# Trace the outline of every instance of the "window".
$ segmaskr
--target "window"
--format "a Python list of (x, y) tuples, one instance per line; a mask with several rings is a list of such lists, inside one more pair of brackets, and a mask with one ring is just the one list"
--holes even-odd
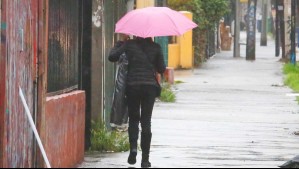
[(48, 53), (48, 93), (52, 93), (59, 94), (73, 90), (78, 88), (78, 80), (79, 76), (78, 72), (79, 48), (80, 48), (79, 41), (80, 37), (79, 18), (79, 0), (50, 0), (49, 3), (49, 29), (48, 46), (49, 44)]

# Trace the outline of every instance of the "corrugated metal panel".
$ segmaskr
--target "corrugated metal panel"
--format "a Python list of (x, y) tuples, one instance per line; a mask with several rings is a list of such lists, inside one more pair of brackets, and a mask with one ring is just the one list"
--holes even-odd
[(80, 35), (79, 23), (80, 11), (79, 0), (50, 0), (49, 3), (49, 48), (48, 52), (49, 56), (48, 61), (48, 92), (55, 92), (63, 90), (70, 88), (78, 88), (78, 62), (80, 51), (79, 39)]
[(4, 167), (12, 168), (21, 167), (33, 167), (33, 134), (28, 122), (27, 118), (25, 115), (23, 106), (19, 98), (18, 91), (19, 86), (23, 89), (29, 108), (32, 113), (34, 112), (34, 81), (36, 72), (37, 38), (37, 14), (38, 0), (32, 0), (21, 1), (17, 0), (5, 0), (4, 2), (3, 10), (5, 13), (5, 19), (6, 31), (4, 35), (5, 39), (5, 51), (2, 56), (6, 58), (7, 82), (6, 91), (6, 96), (5, 100), (7, 101), (5, 106), (4, 123), (5, 130), (4, 131), (4, 151), (3, 163)]

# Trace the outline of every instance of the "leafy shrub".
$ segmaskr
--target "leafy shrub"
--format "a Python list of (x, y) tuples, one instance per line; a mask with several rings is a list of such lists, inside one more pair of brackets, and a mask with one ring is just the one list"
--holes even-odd
[(166, 85), (162, 85), (162, 90), (160, 100), (163, 102), (174, 103), (176, 100), (176, 96), (174, 92), (172, 91), (171, 86), (172, 85), (167, 84)]
[(126, 133), (115, 131), (108, 131), (104, 125), (98, 123), (92, 122), (91, 139), (91, 151), (110, 152), (124, 152), (129, 150), (130, 148), (128, 136)]

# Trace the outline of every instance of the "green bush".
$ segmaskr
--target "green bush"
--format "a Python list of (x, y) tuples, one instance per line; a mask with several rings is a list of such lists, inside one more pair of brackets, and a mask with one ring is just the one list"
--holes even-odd
[[(299, 92), (299, 67), (292, 64), (285, 64), (283, 70), (283, 71), (286, 75), (284, 82), (284, 84), (288, 86), (294, 90), (295, 92)], [(297, 97), (297, 100), (299, 104), (299, 97)]]
[(294, 73), (299, 74), (299, 67), (297, 66), (292, 65), (294, 64), (285, 64), (283, 70), (285, 74), (287, 74)]
[(129, 150), (130, 148), (129, 141), (127, 133), (120, 132), (116, 131), (108, 131), (104, 125), (98, 123), (92, 122), (91, 139), (91, 151), (110, 152), (124, 152)]
[(164, 84), (163, 86), (162, 84), (162, 90), (160, 100), (163, 102), (174, 103), (176, 100), (176, 96), (174, 92), (172, 91), (171, 87), (172, 86), (168, 84)]

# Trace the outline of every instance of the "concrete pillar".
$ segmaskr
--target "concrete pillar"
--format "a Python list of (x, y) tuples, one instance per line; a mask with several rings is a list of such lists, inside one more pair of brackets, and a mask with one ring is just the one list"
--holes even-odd
[[(190, 30), (178, 38), (180, 40), (178, 40), (180, 47), (180, 64), (182, 68), (186, 68), (188, 69), (193, 68), (193, 56), (192, 39), (193, 32), (194, 31)], [(180, 13), (182, 13), (186, 16), (191, 20), (193, 19), (193, 13), (184, 11)]]
[[(103, 122), (103, 118), (104, 100), (103, 101), (104, 95), (104, 88), (103, 84), (104, 70), (104, 65), (103, 67), (105, 57), (101, 57), (104, 56), (103, 49), (103, 44), (104, 46), (102, 39), (104, 38), (103, 35), (103, 27), (101, 19), (103, 19), (103, 0), (93, 0), (92, 3), (92, 15), (93, 13), (92, 20), (92, 40), (91, 73), (91, 108), (91, 119), (96, 122)], [(92, 73), (95, 72), (97, 73)]]
[(138, 9), (147, 7), (151, 7), (155, 6), (155, 0), (137, 0), (136, 3), (136, 8)]
[(175, 68), (175, 69), (179, 67), (180, 63), (180, 48), (179, 44), (169, 44), (168, 47), (168, 66), (171, 67)]

